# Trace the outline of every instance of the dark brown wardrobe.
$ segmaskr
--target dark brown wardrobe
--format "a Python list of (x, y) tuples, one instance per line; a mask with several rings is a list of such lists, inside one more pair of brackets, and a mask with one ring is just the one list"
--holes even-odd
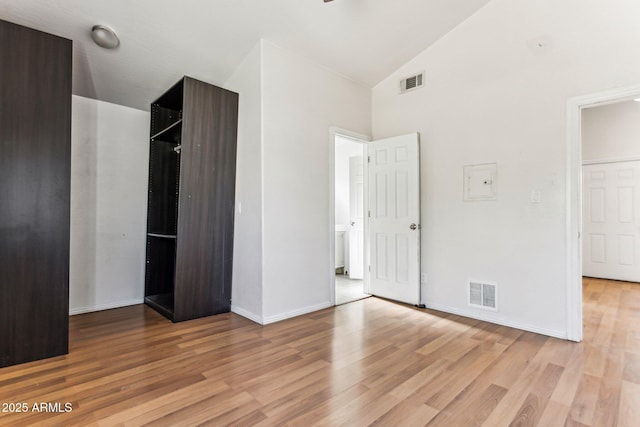
[(185, 76), (151, 105), (151, 130), (149, 171), (145, 303), (175, 322), (187, 320), (230, 311), (233, 250), (236, 162), (236, 146), (238, 111), (238, 94)]
[(66, 354), (68, 349), (69, 290), (70, 165), (72, 41), (0, 20), (0, 367)]

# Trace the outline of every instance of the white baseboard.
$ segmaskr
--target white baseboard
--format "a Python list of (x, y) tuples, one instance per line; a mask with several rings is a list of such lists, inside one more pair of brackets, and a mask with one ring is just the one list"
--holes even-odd
[(254, 313), (237, 306), (231, 305), (231, 312), (232, 312), (248, 319), (256, 323), (260, 324), (264, 324), (263, 321), (262, 316), (260, 316)]
[(134, 299), (115, 302), (107, 304), (103, 304), (92, 306), (87, 307), (73, 308), (68, 311), (70, 316), (87, 313), (123, 307), (133, 305), (141, 304), (145, 301), (141, 298), (142, 299)]
[(486, 314), (464, 309), (456, 308), (440, 304), (427, 302), (425, 304), (426, 308), (444, 312), (491, 323), (535, 333), (565, 340), (568, 340), (568, 336), (566, 331), (562, 331), (547, 329), (523, 323), (506, 320), (491, 313)]
[(317, 311), (328, 308), (334, 305), (329, 301), (323, 303), (299, 309), (285, 313), (269, 316), (263, 318), (263, 325), (273, 323), (295, 317)]

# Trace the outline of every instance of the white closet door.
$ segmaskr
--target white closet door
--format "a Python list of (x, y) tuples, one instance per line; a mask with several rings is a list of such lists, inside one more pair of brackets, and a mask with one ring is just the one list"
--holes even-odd
[(640, 226), (639, 215), (640, 161), (632, 161), (589, 165), (583, 166), (583, 275), (591, 277), (640, 282)]

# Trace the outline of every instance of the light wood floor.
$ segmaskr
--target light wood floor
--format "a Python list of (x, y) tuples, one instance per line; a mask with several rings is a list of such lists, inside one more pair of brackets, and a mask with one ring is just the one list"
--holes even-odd
[(232, 313), (173, 325), (148, 308), (137, 306), (71, 317), (71, 353), (63, 357), (0, 369), (0, 402), (28, 404), (29, 408), (41, 402), (71, 403), (71, 413), (0, 413), (0, 425), (21, 425), (170, 425), (307, 426), (311, 425), (504, 426), (640, 426), (640, 285), (586, 279), (584, 290), (585, 314), (585, 342), (578, 344), (427, 310), (420, 310), (374, 298), (367, 299), (263, 327)]

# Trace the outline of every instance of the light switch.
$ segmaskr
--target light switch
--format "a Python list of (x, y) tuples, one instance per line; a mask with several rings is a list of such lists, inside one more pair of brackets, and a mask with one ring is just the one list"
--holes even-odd
[(540, 203), (541, 201), (541, 194), (540, 190), (535, 190), (535, 189), (531, 191), (531, 193), (530, 197), (531, 203)]

